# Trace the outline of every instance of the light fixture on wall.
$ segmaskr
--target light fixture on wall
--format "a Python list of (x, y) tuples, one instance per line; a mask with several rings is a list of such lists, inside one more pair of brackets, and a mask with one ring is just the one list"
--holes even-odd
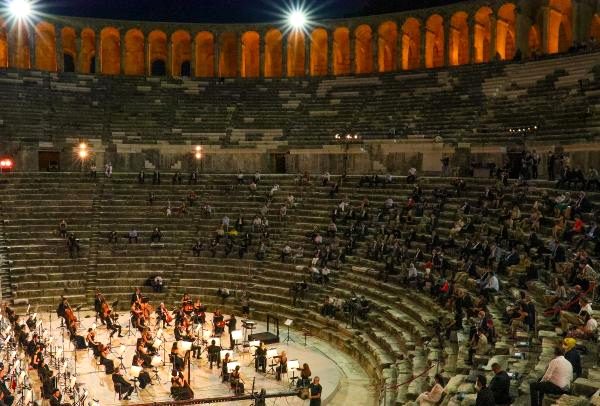
[(10, 12), (12, 16), (18, 20), (27, 18), (32, 12), (32, 7), (30, 2), (26, 0), (12, 0), (8, 6)]

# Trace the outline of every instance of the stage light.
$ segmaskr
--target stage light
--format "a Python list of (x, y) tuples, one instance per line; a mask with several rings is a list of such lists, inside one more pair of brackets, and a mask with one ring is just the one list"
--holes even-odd
[(26, 0), (14, 0), (10, 2), (9, 7), (10, 12), (15, 18), (20, 19), (26, 18), (30, 15), (31, 11), (31, 4)]
[(83, 142), (79, 144), (79, 148), (82, 150), (86, 150), (87, 148), (87, 144)]
[(296, 29), (300, 29), (303, 28), (307, 21), (306, 16), (301, 10), (294, 10), (289, 14), (288, 18), (289, 24)]
[(82, 160), (84, 159), (88, 156), (88, 152), (85, 150), (80, 150), (79, 152), (79, 156)]

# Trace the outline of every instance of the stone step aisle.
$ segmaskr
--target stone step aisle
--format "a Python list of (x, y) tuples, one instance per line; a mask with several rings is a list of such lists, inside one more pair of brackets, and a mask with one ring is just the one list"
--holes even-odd
[(102, 202), (106, 199), (112, 199), (112, 183), (108, 188), (103, 177), (97, 184), (97, 188), (92, 203), (92, 210), (91, 235), (89, 245), (88, 263), (86, 279), (86, 295), (87, 303), (93, 303), (96, 290), (104, 288), (97, 285), (98, 248), (101, 243), (101, 237), (97, 231), (102, 218), (101, 210), (102, 206)]

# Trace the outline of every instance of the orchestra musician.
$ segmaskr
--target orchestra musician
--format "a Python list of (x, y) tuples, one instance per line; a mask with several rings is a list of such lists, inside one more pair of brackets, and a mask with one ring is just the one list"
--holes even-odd
[(208, 359), (210, 365), (210, 369), (214, 368), (213, 367), (213, 363), (217, 363), (217, 367), (220, 367), (220, 360), (221, 362), (220, 355), (221, 347), (216, 345), (216, 341), (215, 340), (211, 340), (211, 344), (207, 347)]
[(141, 301), (137, 301), (131, 304), (131, 322), (133, 327), (141, 331), (145, 328), (144, 312), (142, 308)]
[(42, 383), (42, 394), (44, 399), (49, 399), (52, 393), (52, 390), (56, 388), (56, 379), (53, 372), (44, 360), (41, 365), (38, 369), (38, 373), (40, 380)]
[(102, 307), (105, 302), (105, 300), (102, 294), (97, 290), (95, 295), (94, 304), (94, 310), (96, 314), (97, 319), (100, 319), (101, 322), (104, 326), (105, 322), (105, 321), (103, 317), (102, 318), (103, 311)]
[(224, 317), (219, 309), (217, 309), (214, 314), (213, 317), (214, 336), (220, 336), (224, 331), (225, 324)]
[(232, 312), (231, 316), (226, 322), (228, 329), (230, 341), (230, 349), (233, 350), (234, 348), (234, 340), (232, 336), (232, 332), (237, 329), (236, 328), (237, 324), (237, 320), (234, 314)]
[[(65, 318), (65, 310), (70, 307), (70, 306), (67, 299), (63, 296), (61, 296), (61, 300), (58, 306), (57, 305), (56, 313), (59, 318)], [(63, 325), (61, 319), (61, 326)]]
[(152, 353), (146, 345), (143, 337), (137, 339), (136, 346), (136, 354), (143, 362), (144, 366), (149, 367), (151, 366)]
[(311, 371), (309, 365), (306, 363), (304, 363), (301, 369), (300, 379), (297, 382), (297, 387), (305, 388), (309, 386), (310, 382)]
[(0, 393), (2, 393), (3, 398), (3, 402), (8, 406), (12, 405), (14, 401), (14, 397), (5, 382), (7, 372), (4, 367), (4, 364), (0, 362)]
[(258, 372), (261, 368), (263, 373), (266, 373), (267, 357), (266, 358), (267, 351), (265, 343), (261, 342), (260, 347), (256, 348), (255, 355), (255, 371)]
[(244, 393), (244, 384), (242, 379), (241, 378), (240, 369), (240, 365), (236, 366), (235, 370), (231, 372), (230, 377), (230, 383), (231, 387), (236, 395), (240, 395)]
[(176, 400), (186, 400), (193, 399), (194, 394), (191, 388), (181, 372), (176, 370), (172, 370), (171, 389), (171, 396)]
[(169, 354), (170, 362), (172, 363), (174, 370), (181, 371), (183, 371), (185, 364), (184, 360), (179, 354), (178, 348), (177, 341), (174, 341), (172, 346), (170, 356)]
[[(139, 372), (138, 378), (139, 386), (142, 390), (143, 389), (149, 384), (151, 384), (151, 379), (150, 375), (147, 371), (143, 370)], [(134, 357), (132, 365), (138, 366), (143, 368), (144, 367), (145, 367), (143, 359), (136, 354)]]
[(222, 361), (222, 382), (228, 382), (229, 380), (229, 373), (227, 368), (227, 364), (231, 361), (230, 358), (230, 352), (226, 353), (224, 358)]
[(287, 360), (288, 362), (287, 356), (285, 351), (281, 351), (283, 352), (278, 356), (277, 357), (279, 362), (277, 367), (276, 368), (276, 380), (280, 381), (281, 380), (281, 376), (283, 373), (287, 373)]
[(134, 293), (131, 296), (131, 304), (135, 303), (136, 302), (141, 302), (142, 296), (140, 288), (136, 288)]
[(115, 391), (119, 394), (119, 398), (125, 400), (129, 400), (132, 393), (134, 389), (133, 385), (122, 376), (123, 372), (121, 368), (118, 368), (112, 376), (112, 379), (114, 386)]
[(61, 406), (62, 402), (62, 395), (59, 389), (57, 388), (55, 388), (52, 392), (52, 394), (50, 398), (50, 406)]
[(97, 341), (95, 336), (95, 332), (92, 328), (88, 328), (88, 333), (86, 337), (86, 342), (89, 347), (92, 348), (94, 356), (96, 357), (100, 357), (100, 352), (99, 347), (101, 343)]
[(105, 345), (101, 343), (100, 343), (98, 348), (100, 353), (100, 364), (101, 364), (105, 367), (105, 371), (107, 375), (112, 374), (114, 373), (115, 369), (113, 360), (108, 358), (110, 354), (110, 346)]
[(195, 300), (194, 307), (194, 320), (193, 318), (194, 323), (199, 324), (205, 324), (206, 318), (205, 311), (206, 313), (206, 306), (202, 305), (202, 304), (199, 298)]
[(32, 368), (37, 369), (43, 364), (44, 358), (43, 353), (44, 347), (42, 344), (38, 344), (35, 351), (34, 355), (33, 355), (31, 364)]
[(171, 315), (166, 307), (162, 301), (159, 306), (156, 310), (157, 318), (157, 323), (163, 322), (163, 329), (164, 327), (172, 325), (170, 324), (173, 320), (173, 316)]

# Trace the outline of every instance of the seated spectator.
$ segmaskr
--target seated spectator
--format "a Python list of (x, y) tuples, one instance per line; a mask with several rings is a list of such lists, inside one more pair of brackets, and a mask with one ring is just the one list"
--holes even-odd
[(575, 379), (581, 376), (582, 370), (581, 357), (579, 352), (576, 348), (576, 339), (568, 337), (564, 339), (562, 343), (562, 348), (564, 352), (564, 357), (571, 363), (573, 371), (574, 379)]
[(151, 242), (153, 243), (160, 242), (162, 237), (162, 233), (158, 227), (155, 227), (151, 235)]
[(152, 285), (154, 292), (159, 293), (161, 293), (163, 290), (163, 283), (164, 285), (163, 278), (159, 275), (158, 275), (154, 277), (152, 281)]
[(224, 287), (223, 288), (219, 288), (217, 292), (217, 297), (218, 295), (221, 299), (223, 304), (224, 304), (226, 299), (230, 296), (230, 292), (228, 288)]
[(139, 242), (138, 238), (139, 238), (138, 232), (134, 229), (132, 229), (128, 234), (128, 241), (129, 243), (133, 243), (133, 242), (137, 243)]
[(67, 236), (67, 223), (64, 219), (60, 222), (59, 227), (59, 234), (61, 238), (66, 238)]
[(483, 331), (477, 328), (476, 332), (471, 339), (469, 343), (468, 355), (467, 364), (473, 364), (473, 355), (479, 355), (481, 356), (486, 355), (489, 349), (487, 336), (483, 332)]
[(545, 394), (562, 394), (568, 391), (573, 377), (573, 369), (572, 365), (564, 356), (564, 350), (560, 347), (555, 347), (554, 352), (554, 357), (549, 363), (545, 373), (539, 381), (530, 383), (530, 402), (531, 406), (543, 406), (543, 398)]
[(70, 232), (67, 238), (67, 245), (71, 259), (79, 256), (80, 250), (80, 244), (79, 240), (74, 233)]
[[(578, 306), (574, 306), (569, 309), (565, 309), (560, 312), (559, 320), (561, 328), (564, 332), (568, 331), (572, 327), (578, 327), (584, 325), (583, 313), (592, 314), (592, 309), (590, 301), (585, 297), (580, 297)], [(573, 311), (578, 310), (577, 313)]]
[(408, 172), (408, 174), (406, 180), (407, 183), (412, 183), (416, 182), (417, 178), (417, 172), (416, 168), (412, 167), (411, 167)]
[(583, 324), (571, 329), (567, 334), (568, 337), (573, 337), (579, 339), (583, 339), (587, 340), (592, 339), (596, 336), (598, 327), (597, 321), (593, 318), (591, 314), (586, 311), (582, 311), (579, 316), (582, 318)]
[(237, 176), (236, 175), (237, 183), (240, 185), (245, 183), (244, 179), (244, 175), (242, 171), (240, 170), (239, 169)]
[(475, 389), (477, 393), (476, 401), (474, 406), (495, 406), (495, 402), (493, 394), (490, 389), (486, 386), (488, 381), (484, 375), (477, 375), (475, 386)]
[(283, 248), (281, 252), (281, 262), (286, 262), (286, 260), (292, 253), (292, 249), (287, 243)]
[(114, 231), (110, 231), (108, 235), (108, 242), (111, 243), (116, 244), (118, 241), (118, 236), (117, 232), (113, 230)]
[(204, 244), (203, 244), (202, 240), (198, 239), (192, 248), (193, 253), (196, 257), (200, 257), (202, 249)]
[(428, 391), (422, 393), (417, 397), (416, 402), (419, 406), (430, 406), (437, 405), (440, 400), (441, 400), (444, 388), (444, 378), (439, 374), (434, 375), (434, 386)]

